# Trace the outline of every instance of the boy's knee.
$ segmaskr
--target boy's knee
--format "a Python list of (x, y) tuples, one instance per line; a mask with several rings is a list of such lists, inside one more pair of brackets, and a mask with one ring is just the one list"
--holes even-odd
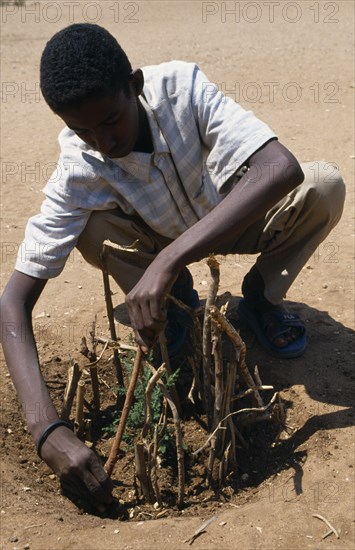
[(322, 161), (317, 161), (312, 163), (308, 163), (302, 166), (305, 174), (304, 186), (305, 185), (312, 201), (320, 214), (320, 210), (325, 213), (329, 220), (337, 223), (341, 216), (343, 209), (345, 197), (345, 185), (342, 177), (336, 165), (333, 163)]
[(102, 261), (101, 256), (103, 243), (105, 239), (104, 232), (99, 229), (102, 225), (102, 213), (99, 211), (93, 211), (91, 214), (85, 228), (79, 238), (76, 246), (86, 261), (95, 267), (102, 268)]

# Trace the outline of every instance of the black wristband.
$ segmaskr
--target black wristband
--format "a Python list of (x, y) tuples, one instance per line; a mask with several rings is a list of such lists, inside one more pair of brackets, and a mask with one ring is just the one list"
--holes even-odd
[(42, 447), (49, 435), (57, 428), (61, 426), (65, 426), (70, 429), (71, 429), (71, 425), (67, 422), (62, 420), (57, 420), (59, 421), (53, 422), (54, 423), (48, 425), (46, 429), (44, 430), (40, 436), (36, 445), (36, 448), (38, 456), (42, 459), (41, 452)]

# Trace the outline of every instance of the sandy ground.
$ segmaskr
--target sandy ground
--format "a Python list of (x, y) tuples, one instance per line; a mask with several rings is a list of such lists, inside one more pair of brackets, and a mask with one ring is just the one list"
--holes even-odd
[[(354, 78), (352, 53), (354, 33), (354, 4), (350, 1), (324, 2), (223, 2), (176, 1), (110, 2), (27, 2), (25, 7), (1, 6), (2, 95), (1, 100), (2, 189), (1, 210), (1, 280), (2, 288), (10, 276), (27, 218), (38, 211), (42, 198), (41, 190), (58, 157), (57, 135), (63, 124), (53, 116), (39, 94), (38, 73), (40, 54), (48, 38), (71, 22), (99, 22), (119, 39), (135, 67), (177, 59), (197, 62), (213, 82), (246, 107), (252, 109), (278, 133), (280, 140), (302, 161), (324, 159), (339, 165), (347, 185), (347, 198), (343, 218), (298, 277), (287, 298), (308, 323), (310, 346), (302, 359), (285, 362), (266, 357), (250, 334), (246, 334), (249, 365), (258, 363), (265, 383), (272, 383), (292, 405), (292, 461), (259, 473), (259, 483), (235, 496), (231, 503), (219, 503), (218, 518), (194, 544), (195, 549), (231, 548), (354, 549), (354, 499), (353, 370), (353, 227), (352, 222), (354, 147), (353, 106)], [(47, 490), (37, 484), (39, 464), (31, 461), (35, 455), (22, 456), (22, 440), (30, 442), (20, 418), (14, 391), (3, 360), (1, 364), (2, 424), (1, 532), (2, 548), (63, 549), (84, 548), (156, 549), (188, 547), (183, 542), (209, 515), (197, 506), (196, 516), (167, 518), (155, 521), (125, 522), (82, 514), (52, 486)], [(34, 321), (41, 363), (58, 356), (68, 361), (95, 313), (104, 330), (108, 330), (100, 275), (74, 251), (62, 275), (49, 283), (33, 314), (49, 314)], [(222, 264), (222, 290), (238, 297), (243, 274), (251, 267), (252, 258), (230, 256)], [(191, 266), (201, 298), (206, 296), (207, 269), (203, 263)], [(321, 539), (328, 528), (311, 514), (322, 514), (340, 531), (339, 540), (334, 535)], [(114, 298), (117, 305), (124, 300), (119, 290)]]

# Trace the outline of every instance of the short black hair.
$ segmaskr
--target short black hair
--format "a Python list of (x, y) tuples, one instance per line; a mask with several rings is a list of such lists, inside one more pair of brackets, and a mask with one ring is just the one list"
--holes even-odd
[(42, 93), (48, 105), (54, 112), (59, 113), (64, 109), (76, 107), (84, 100), (99, 97), (105, 94), (111, 94), (123, 90), (128, 97), (130, 95), (129, 82), (132, 67), (126, 54), (117, 41), (106, 29), (94, 24), (72, 24), (54, 35), (46, 45), (41, 57), (40, 70), (40, 84)]

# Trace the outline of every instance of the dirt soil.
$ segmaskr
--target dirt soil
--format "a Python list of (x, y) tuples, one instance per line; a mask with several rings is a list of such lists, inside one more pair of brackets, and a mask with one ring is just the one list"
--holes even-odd
[[(274, 385), (287, 404), (289, 433), (273, 448), (263, 439), (268, 430), (256, 430), (249, 460), (243, 459), (237, 476), (226, 490), (219, 493), (201, 491), (203, 476), (196, 466), (186, 495), (187, 507), (180, 511), (175, 507), (160, 520), (152, 507), (149, 513), (134, 506), (131, 475), (121, 467), (114, 493), (135, 516), (127, 522), (117, 516), (102, 518), (82, 511), (60, 494), (58, 482), (36, 456), (32, 440), (27, 433), (13, 387), (3, 359), (1, 363), (1, 549), (156, 549), (189, 547), (184, 541), (207, 519), (218, 516), (192, 545), (197, 549), (229, 548), (354, 549), (354, 435), (353, 430), (354, 376), (353, 231), (352, 223), (354, 147), (353, 106), (354, 80), (352, 49), (354, 34), (354, 3), (350, 2), (215, 2), (183, 1), (27, 3), (24, 7), (2, 6), (1, 43), (2, 65), (2, 120), (1, 283), (3, 287), (10, 276), (28, 217), (38, 212), (42, 199), (41, 191), (58, 158), (57, 135), (63, 123), (51, 113), (39, 93), (38, 75), (39, 59), (46, 41), (58, 30), (71, 22), (98, 22), (117, 36), (136, 67), (177, 59), (197, 62), (212, 81), (274, 128), (280, 139), (301, 161), (326, 160), (339, 165), (347, 185), (347, 199), (343, 219), (306, 265), (287, 296), (291, 307), (302, 316), (308, 326), (309, 346), (303, 358), (284, 361), (268, 357), (248, 331), (242, 332), (248, 346), (247, 361), (252, 368), (257, 363), (264, 383)], [(100, 273), (86, 264), (76, 250), (71, 256), (63, 273), (48, 284), (34, 311), (34, 325), (42, 369), (56, 403), (60, 403), (68, 364), (78, 355), (81, 336), (87, 333), (95, 314), (101, 333), (109, 335)], [(237, 302), (242, 278), (255, 260), (249, 256), (223, 257), (220, 293), (229, 292)], [(201, 298), (206, 298), (208, 271), (203, 261), (190, 266)], [(201, 438), (199, 427), (190, 422), (184, 426), (188, 445), (195, 446)], [(330, 521), (340, 534), (322, 538), (329, 528), (312, 514), (320, 514)], [(114, 305), (123, 304), (123, 294), (114, 286)], [(109, 367), (102, 363), (99, 376), (110, 381)], [(127, 328), (120, 326), (120, 337), (127, 337)]]

